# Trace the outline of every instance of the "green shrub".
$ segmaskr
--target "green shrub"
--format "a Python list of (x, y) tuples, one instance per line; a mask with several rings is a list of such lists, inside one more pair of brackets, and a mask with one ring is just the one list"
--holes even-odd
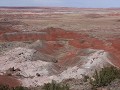
[(28, 90), (28, 88), (20, 86), (18, 87), (16, 87), (11, 90)]
[(28, 88), (20, 86), (18, 87), (10, 88), (9, 86), (5, 85), (0, 85), (0, 90), (28, 90)]
[(10, 86), (4, 85), (0, 85), (0, 90), (10, 90), (9, 87)]
[(52, 81), (52, 83), (49, 83), (45, 84), (44, 83), (43, 90), (69, 90), (69, 86), (66, 84), (67, 85), (62, 85), (59, 83), (54, 82), (56, 81)]
[(95, 87), (107, 86), (109, 84), (115, 79), (120, 79), (120, 70), (116, 69), (118, 68), (112, 67), (107, 67), (103, 68), (100, 72), (95, 71), (94, 75), (93, 76), (94, 80), (90, 78), (90, 83)]

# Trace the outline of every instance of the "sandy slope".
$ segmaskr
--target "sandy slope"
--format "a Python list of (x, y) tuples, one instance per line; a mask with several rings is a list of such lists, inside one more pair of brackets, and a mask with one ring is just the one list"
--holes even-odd
[[(32, 57), (35, 52), (35, 50), (34, 49), (30, 49), (18, 47), (19, 48), (16, 48), (4, 53), (5, 54), (0, 57), (0, 73), (3, 74), (9, 71), (9, 67), (10, 68), (14, 67), (15, 71), (11, 71), (13, 75), (17, 76), (20, 81), (21, 81), (24, 86), (32, 86), (41, 85), (45, 83), (50, 82), (53, 80), (60, 82), (65, 79), (74, 78), (82, 78), (82, 75), (86, 74), (91, 76), (95, 69), (99, 69), (107, 65), (108, 67), (109, 63), (109, 59), (106, 56), (110, 54), (108, 53), (103, 50), (96, 50), (92, 49), (88, 50), (94, 51), (94, 53), (87, 55), (89, 56), (84, 56), (84, 59), (80, 60), (82, 61), (82, 65), (81, 66), (77, 65), (73, 66), (74, 67), (69, 67), (65, 70), (58, 74), (54, 74), (54, 72), (58, 72), (56, 71), (56, 66), (55, 68), (54, 63), (42, 61), (41, 60), (37, 60), (33, 61), (32, 58)], [(38, 73), (39, 75), (39, 76), (37, 75)], [(20, 70), (15, 70), (18, 69)], [(61, 71), (57, 71), (59, 72)]]

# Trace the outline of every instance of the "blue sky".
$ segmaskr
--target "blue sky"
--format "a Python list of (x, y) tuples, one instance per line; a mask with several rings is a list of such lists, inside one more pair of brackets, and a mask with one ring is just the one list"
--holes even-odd
[(55, 7), (53, 6), (57, 7), (55, 6), (62, 7), (78, 7), (93, 8), (103, 8), (116, 7), (120, 7), (120, 0), (0, 0), (0, 6), (50, 6)]

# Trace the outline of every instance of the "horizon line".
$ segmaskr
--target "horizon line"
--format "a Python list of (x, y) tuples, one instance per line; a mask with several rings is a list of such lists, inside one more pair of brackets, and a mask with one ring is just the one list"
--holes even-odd
[(83, 9), (114, 9), (112, 8), (116, 9), (120, 9), (120, 7), (71, 7), (57, 6), (0, 6), (0, 8), (76, 8), (80, 9), (78, 8)]

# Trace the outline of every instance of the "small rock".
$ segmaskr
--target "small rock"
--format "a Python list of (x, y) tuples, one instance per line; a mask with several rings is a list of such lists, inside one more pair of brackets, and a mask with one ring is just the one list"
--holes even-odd
[(38, 73), (36, 73), (36, 76), (40, 77), (41, 75)]

